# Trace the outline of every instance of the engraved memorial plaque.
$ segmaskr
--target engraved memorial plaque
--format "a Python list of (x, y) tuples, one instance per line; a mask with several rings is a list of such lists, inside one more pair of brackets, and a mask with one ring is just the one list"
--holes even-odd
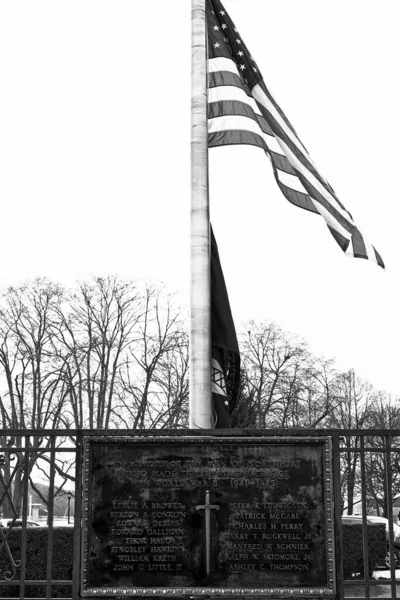
[(85, 438), (85, 523), (84, 523), (82, 592), (84, 596), (175, 595), (294, 595), (332, 596), (335, 592), (334, 580), (331, 481), (331, 454), (329, 438), (212, 436), (208, 437), (164, 437), (155, 435), (131, 438)]

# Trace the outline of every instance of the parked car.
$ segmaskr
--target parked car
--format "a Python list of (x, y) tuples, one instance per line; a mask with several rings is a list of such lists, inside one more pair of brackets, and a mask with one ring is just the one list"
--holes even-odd
[[(22, 527), (22, 518), (17, 518), (14, 524), (12, 525), (13, 520), (10, 518), (6, 519), (0, 519), (0, 527)], [(60, 519), (55, 518), (53, 521), (53, 528), (60, 527), (74, 527), (73, 519), (69, 522), (65, 519), (60, 518)], [(47, 527), (47, 520), (35, 521), (31, 519), (27, 519), (27, 527)]]
[[(382, 564), (376, 566), (383, 566), (390, 569), (389, 533), (389, 522), (387, 518), (368, 515), (366, 516), (367, 524), (384, 524), (386, 533), (387, 545), (387, 551), (386, 555), (382, 560)], [(400, 568), (400, 526), (393, 522), (393, 537), (395, 561), (395, 569)], [(342, 524), (362, 524), (362, 515), (342, 515)]]
[[(4, 527), (22, 527), (23, 521), (21, 518), (16, 519), (14, 523), (12, 518), (8, 518), (10, 519), (1, 519), (1, 526)], [(32, 527), (39, 527), (41, 526), (38, 522), (28, 519), (27, 520), (27, 527), (31, 528)]]

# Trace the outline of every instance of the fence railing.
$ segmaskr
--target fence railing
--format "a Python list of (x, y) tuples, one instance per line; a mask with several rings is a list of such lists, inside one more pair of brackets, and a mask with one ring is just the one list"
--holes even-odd
[[(117, 430), (0, 430), (0, 510), (2, 517), (0, 532), (0, 598), (4, 599), (33, 597), (49, 600), (63, 592), (63, 598), (79, 599), (81, 556), (82, 490), (82, 445), (84, 436), (98, 437), (125, 437), (143, 435), (143, 431)], [(395, 500), (400, 498), (400, 431), (386, 430), (286, 430), (246, 430), (246, 435), (285, 436), (332, 436), (333, 457), (336, 573), (338, 600), (347, 597), (363, 597), (371, 599), (377, 597), (376, 581), (370, 569), (368, 538), (369, 515), (378, 512), (386, 518), (387, 540), (386, 569), (381, 572), (379, 597), (396, 598), (396, 589), (400, 581), (400, 563), (395, 562), (400, 555), (400, 537), (398, 548), (395, 539), (396, 528), (396, 512), (400, 511), (400, 504), (395, 508)], [(343, 558), (342, 513), (357, 512), (362, 526), (362, 552), (360, 573), (354, 571), (350, 578), (344, 579)], [(58, 529), (54, 522), (60, 511), (60, 499), (73, 497), (73, 527), (65, 539), (69, 539), (70, 555), (69, 576), (65, 578), (55, 577), (53, 560), (60, 538)], [(43, 535), (43, 547), (39, 549), (43, 558), (36, 570), (40, 577), (33, 578), (31, 549), (28, 545), (31, 511), (30, 495), (33, 490), (40, 494), (47, 516)], [(190, 431), (190, 435), (219, 435), (222, 430), (206, 431)], [(154, 430), (150, 433), (164, 436), (175, 434), (170, 430)], [(20, 541), (16, 547), (15, 540), (16, 534)]]

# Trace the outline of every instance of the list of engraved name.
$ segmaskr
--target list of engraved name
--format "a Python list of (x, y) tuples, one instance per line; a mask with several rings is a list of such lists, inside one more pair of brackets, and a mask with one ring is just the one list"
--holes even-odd
[(284, 502), (279, 503), (255, 501), (251, 503), (229, 503), (230, 513), (230, 522), (225, 551), (228, 571), (235, 572), (259, 570), (264, 571), (306, 571), (310, 568), (313, 557), (312, 549), (313, 539), (312, 533), (307, 530), (307, 524), (312, 512), (305, 503), (297, 502)]
[[(237, 460), (226, 454), (219, 453), (217, 457), (206, 458), (122, 460), (112, 464), (113, 475), (121, 483), (134, 482), (135, 494), (131, 494), (128, 499), (113, 500), (108, 516), (110, 526), (111, 554), (114, 571), (169, 572), (177, 574), (184, 569), (188, 556), (188, 532), (190, 528), (190, 518), (196, 510), (186, 499), (190, 497), (190, 492), (197, 489), (211, 490), (212, 503), (219, 502), (212, 497), (212, 491), (221, 486), (236, 498), (241, 497), (250, 501), (238, 502), (228, 502), (228, 518), (213, 529), (213, 535), (218, 535), (218, 547), (216, 559), (219, 568), (232, 573), (258, 571), (306, 571), (312, 567), (315, 535), (312, 526), (315, 510), (308, 502), (295, 500), (269, 501), (274, 495), (274, 490), (289, 481), (301, 465), (302, 460), (279, 460), (272, 458)], [(179, 499), (185, 498), (183, 502), (175, 500), (180, 493)], [(164, 501), (169, 496), (172, 501)]]
[(114, 558), (114, 571), (180, 571), (183, 567), (182, 562), (177, 559), (184, 553), (185, 531), (182, 525), (185, 517), (185, 506), (179, 502), (162, 502), (114, 501), (109, 516), (112, 524), (111, 535), (115, 544), (111, 546), (111, 553)]

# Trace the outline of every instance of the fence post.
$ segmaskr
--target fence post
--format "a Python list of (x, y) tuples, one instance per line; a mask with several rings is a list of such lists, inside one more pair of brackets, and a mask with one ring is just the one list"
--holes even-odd
[(385, 508), (387, 513), (389, 534), (389, 555), (391, 559), (390, 562), (390, 570), (391, 590), (392, 598), (396, 598), (396, 575), (394, 561), (395, 563), (394, 543), (393, 520), (393, 513), (392, 482), (392, 477), (390, 457), (391, 451), (391, 441), (389, 436), (385, 435), (383, 438), (384, 446), (384, 480), (385, 486), (386, 506)]
[(25, 451), (23, 463), (23, 470), (24, 474), (23, 485), (22, 514), (21, 546), (21, 557), (20, 580), (20, 600), (25, 600), (25, 584), (26, 574), (27, 552), (27, 524), (28, 502), (29, 465), (29, 461), (30, 435), (28, 434), (24, 436), (25, 447)]
[(337, 600), (344, 600), (344, 587), (342, 541), (341, 497), (340, 478), (340, 436), (339, 432), (333, 432), (332, 439), (333, 474), (334, 509), (335, 555), (335, 569), (337, 593)]
[(82, 510), (82, 433), (78, 432), (76, 436), (76, 455), (75, 478), (76, 476), (75, 488), (74, 521), (73, 561), (72, 586), (72, 599), (77, 600), (80, 598), (81, 551)]
[(52, 594), (51, 593), (52, 589), (51, 585), (52, 575), (53, 537), (54, 503), (54, 491), (55, 469), (56, 435), (50, 437), (50, 446), (51, 450), (50, 461), (50, 472), (49, 493), (48, 516), (48, 534), (47, 557), (46, 582), (46, 598), (50, 599)]
[(370, 596), (369, 560), (368, 536), (367, 521), (366, 489), (365, 455), (365, 443), (364, 436), (360, 434), (360, 456), (361, 478), (361, 492), (362, 514), (363, 547), (364, 565), (365, 594), (365, 598), (368, 600)]

